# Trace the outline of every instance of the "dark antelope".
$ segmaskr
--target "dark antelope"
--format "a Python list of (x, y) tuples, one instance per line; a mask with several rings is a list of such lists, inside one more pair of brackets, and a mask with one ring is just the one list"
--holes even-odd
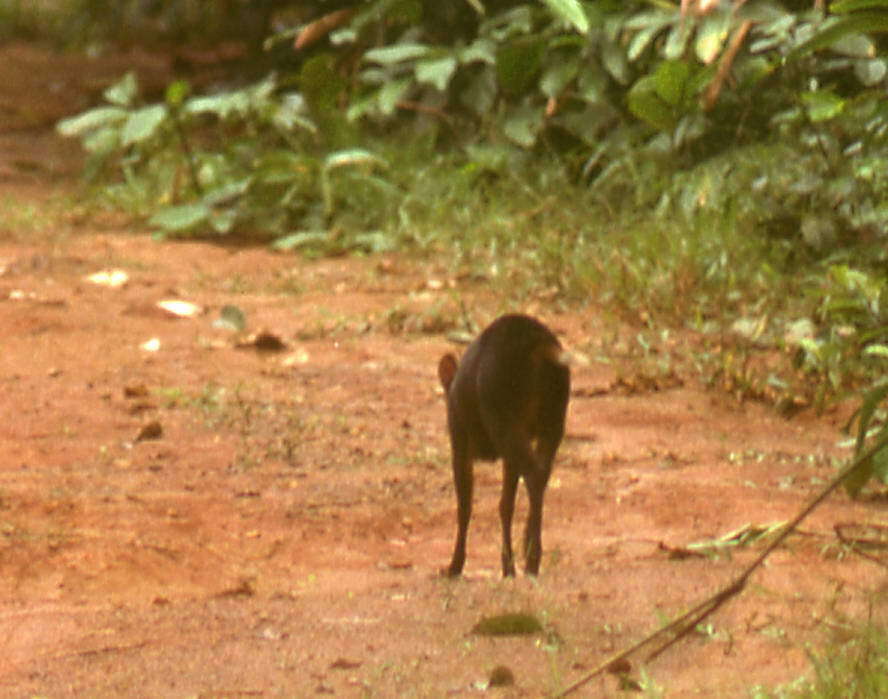
[(474, 460), (503, 460), (503, 482), (499, 510), (502, 527), (502, 569), (504, 577), (516, 575), (510, 536), (518, 481), (523, 477), (529, 498), (529, 512), (524, 537), (525, 570), (528, 575), (538, 575), (542, 552), (541, 539), (543, 501), (554, 458), (563, 436), (570, 382), (570, 374), (557, 338), (545, 325), (527, 315), (504, 315), (489, 325), (468, 348), (459, 363), (453, 354), (445, 354), (439, 362), (438, 374), (446, 395), (458, 524), (455, 548), (446, 574), (460, 576), (465, 562), (467, 530), (471, 516)]

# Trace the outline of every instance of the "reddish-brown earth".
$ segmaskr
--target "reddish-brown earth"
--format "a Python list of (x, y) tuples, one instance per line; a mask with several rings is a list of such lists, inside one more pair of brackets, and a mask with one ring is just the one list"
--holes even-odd
[[(615, 329), (596, 308), (559, 312), (542, 301), (521, 307), (545, 319), (569, 346), (592, 361), (575, 365), (567, 433), (547, 496), (542, 573), (538, 579), (499, 579), (498, 466), (479, 465), (466, 575), (459, 581), (443, 580), (437, 571), (448, 562), (455, 526), (443, 403), (434, 372), (439, 355), (452, 347), (440, 322), (459, 317), (448, 301), (458, 293), (481, 324), (512, 306), (479, 283), (447, 282), (445, 268), (398, 257), (309, 261), (256, 248), (225, 248), (202, 242), (156, 243), (143, 233), (79, 212), (72, 202), (79, 162), (76, 146), (52, 135), (54, 120), (85, 108), (88, 99), (133, 63), (162, 80), (165, 63), (142, 55), (92, 61), (16, 43), (0, 49), (5, 74), (0, 93), (0, 383), (0, 694), (7, 696), (465, 696), (479, 693), (497, 664), (512, 669), (515, 684), (491, 691), (504, 696), (539, 696), (565, 687), (606, 657), (728, 582), (762, 546), (731, 547), (729, 557), (672, 559), (664, 549), (721, 536), (744, 525), (787, 520), (834, 472), (841, 417), (800, 414), (788, 422), (759, 404), (740, 404), (692, 386), (629, 394), (613, 387), (614, 367), (598, 361)], [(835, 522), (872, 522), (884, 517), (884, 500), (850, 501), (840, 493), (816, 511), (739, 596), (709, 620), (708, 631), (685, 639), (645, 668), (667, 696), (744, 696), (753, 685), (782, 683), (810, 670), (804, 647), (823, 642), (843, 620), (880, 612), (882, 570), (856, 556), (842, 556), (832, 531)], [(252, 330), (268, 329), (287, 344), (280, 353), (239, 346), (212, 322), (226, 303), (245, 310)], [(531, 611), (545, 624), (545, 634), (491, 639), (470, 633), (481, 617), (505, 611)], [(155, 306), (168, 298), (189, 300), (206, 310), (192, 319), (173, 319)], [(117, 289), (93, 284), (85, 276), (104, 269), (124, 269), (130, 281)], [(580, 696), (615, 696), (619, 681), (608, 674), (581, 689)], [(137, 438), (153, 422), (163, 429), (158, 439)], [(522, 525), (527, 502), (521, 494), (517, 522)], [(156, 337), (157, 352), (140, 347)]]

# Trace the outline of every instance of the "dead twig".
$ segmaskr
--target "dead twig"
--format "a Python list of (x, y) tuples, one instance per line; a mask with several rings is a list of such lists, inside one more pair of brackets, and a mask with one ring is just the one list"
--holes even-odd
[(347, 23), (354, 15), (356, 11), (354, 8), (348, 8), (335, 11), (325, 15), (311, 22), (303, 27), (296, 37), (294, 44), (294, 50), (299, 51), (306, 48), (320, 40), (339, 27)]
[(715, 76), (706, 91), (703, 100), (703, 111), (709, 111), (714, 107), (723, 86), (729, 74), (735, 58), (753, 22), (746, 19), (735, 32), (727, 49), (721, 59)]
[(847, 546), (856, 554), (880, 566), (888, 568), (888, 563), (881, 558), (868, 552), (869, 550), (884, 551), (888, 548), (888, 527), (881, 525), (860, 525), (853, 523), (839, 523), (834, 526), (834, 531), (840, 542)]

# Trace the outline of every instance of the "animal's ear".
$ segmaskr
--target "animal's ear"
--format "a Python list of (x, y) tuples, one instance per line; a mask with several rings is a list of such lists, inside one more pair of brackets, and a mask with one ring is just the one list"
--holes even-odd
[(438, 375), (445, 392), (449, 392), (449, 388), (452, 382), (458, 367), (458, 363), (456, 358), (452, 353), (447, 353), (441, 357), (438, 366)]

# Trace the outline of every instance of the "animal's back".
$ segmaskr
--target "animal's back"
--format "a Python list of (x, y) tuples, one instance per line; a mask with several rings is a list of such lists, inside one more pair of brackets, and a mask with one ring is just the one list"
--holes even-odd
[(569, 370), (562, 357), (562, 348), (554, 334), (540, 322), (527, 316), (514, 314), (501, 317), (485, 330), (477, 341), (477, 370), (474, 383), (480, 413), (486, 453), (479, 453), (480, 458), (494, 459), (503, 455), (497, 445), (496, 431), (500, 425), (520, 426), (523, 433), (533, 438), (548, 435), (560, 441), (569, 390)]

